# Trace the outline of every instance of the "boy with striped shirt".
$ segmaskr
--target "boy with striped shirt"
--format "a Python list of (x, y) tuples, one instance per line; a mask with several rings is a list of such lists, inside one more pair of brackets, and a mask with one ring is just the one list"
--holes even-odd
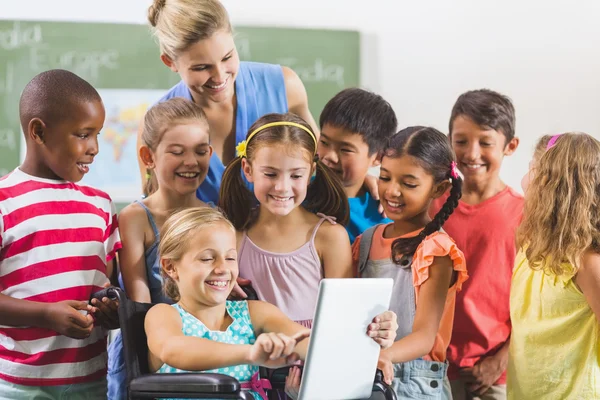
[(87, 171), (98, 151), (97, 137), (104, 123), (105, 111), (99, 94), (89, 83), (69, 71), (53, 70), (36, 75), (25, 87), (19, 105), (21, 125), (25, 135), (27, 150), (23, 164), (0, 180), (0, 392), (6, 398), (62, 398), (68, 393), (70, 399), (106, 399), (106, 327), (114, 327), (116, 305), (107, 300), (88, 305), (90, 295), (108, 285), (115, 253), (121, 247), (114, 204), (106, 193), (90, 187), (77, 185)]

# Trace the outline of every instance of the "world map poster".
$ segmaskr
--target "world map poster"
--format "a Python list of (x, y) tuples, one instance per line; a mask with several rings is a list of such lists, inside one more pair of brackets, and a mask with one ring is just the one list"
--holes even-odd
[(141, 198), (142, 186), (137, 159), (136, 141), (138, 129), (146, 111), (164, 95), (165, 90), (145, 90), (104, 89), (98, 90), (103, 100), (106, 111), (106, 118), (104, 127), (98, 137), (99, 151), (89, 171), (80, 183), (100, 189), (108, 193), (115, 202), (126, 203)]

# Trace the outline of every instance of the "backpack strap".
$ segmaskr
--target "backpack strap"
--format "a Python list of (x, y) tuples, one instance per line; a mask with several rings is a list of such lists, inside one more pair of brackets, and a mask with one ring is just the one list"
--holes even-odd
[(362, 233), (360, 242), (359, 247), (359, 256), (358, 269), (359, 277), (366, 267), (374, 234), (376, 229), (380, 225), (375, 225)]

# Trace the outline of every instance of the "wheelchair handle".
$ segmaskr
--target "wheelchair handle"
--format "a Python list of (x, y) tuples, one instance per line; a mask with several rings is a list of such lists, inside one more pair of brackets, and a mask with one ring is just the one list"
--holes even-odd
[(248, 286), (241, 286), (241, 288), (246, 294), (248, 296), (246, 300), (258, 300), (258, 296), (256, 292), (251, 285), (246, 285)]
[(383, 377), (383, 372), (379, 369), (377, 369), (375, 377), (374, 385), (373, 389), (382, 393), (386, 400), (396, 400), (397, 396), (391, 387), (384, 382)]
[(101, 290), (97, 292), (91, 294), (89, 301), (90, 305), (92, 300), (93, 299), (97, 299), (98, 301), (102, 301), (102, 298), (106, 297), (112, 300), (117, 300), (118, 298), (114, 287), (109, 287)]

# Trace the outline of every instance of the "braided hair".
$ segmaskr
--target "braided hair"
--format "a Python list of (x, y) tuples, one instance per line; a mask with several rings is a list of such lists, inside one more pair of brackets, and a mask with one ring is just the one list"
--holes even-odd
[(456, 171), (455, 156), (450, 144), (448, 137), (436, 129), (429, 127), (416, 126), (406, 128), (391, 137), (383, 153), (385, 157), (397, 158), (405, 155), (409, 155), (417, 159), (425, 170), (432, 175), (436, 184), (446, 180), (451, 180), (452, 184), (449, 197), (439, 211), (417, 236), (406, 238), (398, 238), (392, 244), (392, 259), (396, 264), (401, 264), (403, 255), (412, 256), (422, 241), (429, 235), (440, 230), (445, 222), (457, 206), (462, 193), (462, 180)]

